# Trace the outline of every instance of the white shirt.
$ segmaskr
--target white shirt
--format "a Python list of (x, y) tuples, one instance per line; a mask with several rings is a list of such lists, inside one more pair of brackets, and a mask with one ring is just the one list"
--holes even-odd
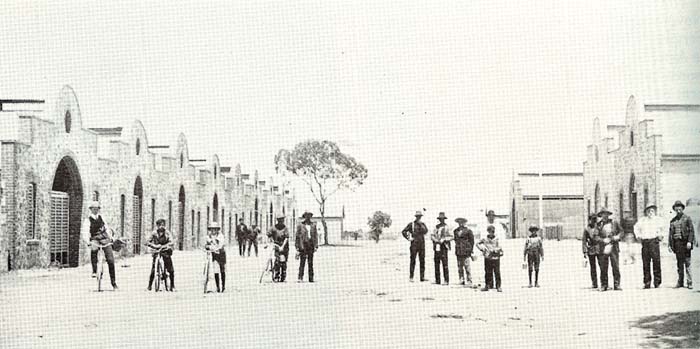
[(638, 239), (653, 239), (659, 237), (663, 238), (664, 232), (664, 227), (665, 225), (663, 220), (656, 216), (651, 218), (644, 216), (634, 225), (634, 233)]

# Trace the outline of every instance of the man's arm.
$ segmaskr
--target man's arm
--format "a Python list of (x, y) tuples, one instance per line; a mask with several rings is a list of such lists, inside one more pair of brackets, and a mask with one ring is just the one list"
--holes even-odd
[(89, 243), (90, 239), (90, 234), (89, 230), (90, 228), (90, 224), (89, 219), (85, 219), (81, 228), (81, 237), (84, 241), (85, 243)]

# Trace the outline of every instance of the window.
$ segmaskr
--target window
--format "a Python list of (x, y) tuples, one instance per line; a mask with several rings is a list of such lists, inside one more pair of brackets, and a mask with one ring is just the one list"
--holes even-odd
[(589, 198), (587, 201), (587, 210), (589, 217), (591, 214), (591, 201)]
[(36, 225), (36, 184), (31, 182), (27, 189), (27, 195), (26, 193), (27, 201), (27, 226), (26, 233), (28, 239), (35, 239)]
[(156, 205), (156, 201), (155, 199), (151, 199), (151, 230), (154, 230), (155, 228), (155, 222), (156, 208), (155, 210)]
[(596, 185), (594, 195), (594, 209), (596, 213), (599, 212), (600, 196), (600, 188), (598, 183), (596, 183)]
[(136, 155), (140, 155), (140, 139), (137, 138), (136, 140), (135, 149), (136, 147), (135, 151), (136, 149)]
[(199, 245), (199, 237), (201, 233), (201, 213), (199, 210), (197, 213), (197, 245)]
[(168, 206), (168, 230), (172, 230), (172, 201), (169, 201)]
[(180, 155), (180, 168), (183, 168), (184, 164), (184, 156), (182, 152)]
[(120, 232), (121, 236), (124, 236), (125, 230), (125, 195), (122, 194), (120, 197)]
[(649, 206), (648, 188), (646, 185), (645, 185), (643, 193), (644, 207), (645, 210), (647, 206)]
[(630, 146), (634, 146), (634, 132), (632, 131), (630, 131)]
[(213, 171), (214, 175), (214, 179), (218, 178), (217, 177), (217, 167), (215, 164)]
[(72, 119), (71, 114), (69, 110), (67, 110), (64, 116), (64, 121), (65, 129), (66, 133), (70, 133), (71, 129)]
[(95, 201), (99, 201), (99, 193), (98, 191), (94, 191), (92, 195), (92, 200)]
[(205, 222), (207, 225), (208, 227), (210, 220), (210, 208), (208, 205), (207, 207), (206, 222)]
[(624, 196), (622, 191), (620, 191), (619, 196), (619, 218), (622, 218), (623, 216), (623, 211), (624, 213), (623, 206)]
[(221, 230), (222, 234), (225, 234), (225, 210), (226, 209), (222, 208), (221, 213)]
[(609, 205), (608, 202), (609, 202), (608, 198), (608, 194), (605, 194), (604, 201), (606, 209)]
[(193, 210), (191, 210), (191, 235), (194, 236), (195, 232), (195, 211)]

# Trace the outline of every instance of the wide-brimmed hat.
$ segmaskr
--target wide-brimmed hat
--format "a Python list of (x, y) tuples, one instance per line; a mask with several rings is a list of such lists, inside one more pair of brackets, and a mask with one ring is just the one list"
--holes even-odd
[(532, 232), (534, 231), (538, 231), (539, 229), (539, 227), (535, 225), (531, 225), (530, 227), (529, 225), (528, 231)]
[(313, 217), (313, 213), (308, 211), (306, 211), (300, 216), (303, 218), (308, 216), (309, 217)]
[(672, 209), (674, 209), (678, 206), (681, 206), (684, 210), (685, 208), (685, 204), (684, 204), (679, 200), (678, 200), (673, 204)]
[(423, 213), (422, 212), (418, 210), (414, 215), (415, 216), (423, 216)]
[(212, 230), (215, 229), (217, 230), (221, 228), (218, 222), (214, 221), (209, 224), (208, 229)]
[(649, 209), (653, 209), (657, 211), (658, 211), (658, 207), (656, 205), (652, 204), (648, 206), (644, 209), (644, 213), (646, 214)]
[(465, 218), (459, 217), (455, 219), (455, 222), (460, 223), (466, 223), (468, 220)]
[(444, 212), (440, 212), (437, 218), (438, 219), (447, 219), (447, 217), (446, 217)]
[(606, 213), (610, 215), (614, 214), (605, 207), (603, 207), (598, 213), (597, 215), (600, 217), (604, 213)]
[(93, 207), (97, 208), (101, 208), (99, 201), (95, 200), (92, 201), (91, 200), (88, 206), (88, 208), (93, 208)]
[(488, 210), (486, 214), (486, 216), (493, 215), (495, 215), (495, 212), (492, 210)]

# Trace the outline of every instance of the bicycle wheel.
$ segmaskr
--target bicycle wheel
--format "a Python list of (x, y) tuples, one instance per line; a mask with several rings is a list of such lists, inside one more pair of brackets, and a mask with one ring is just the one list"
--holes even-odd
[(271, 262), (268, 260), (266, 267), (262, 272), (260, 276), (259, 283), (262, 283), (262, 279), (263, 279), (266, 272), (271, 269), (270, 266)]
[(209, 279), (209, 271), (210, 263), (207, 259), (207, 261), (205, 264), (203, 274), (203, 293), (206, 294), (207, 292), (207, 287)]

